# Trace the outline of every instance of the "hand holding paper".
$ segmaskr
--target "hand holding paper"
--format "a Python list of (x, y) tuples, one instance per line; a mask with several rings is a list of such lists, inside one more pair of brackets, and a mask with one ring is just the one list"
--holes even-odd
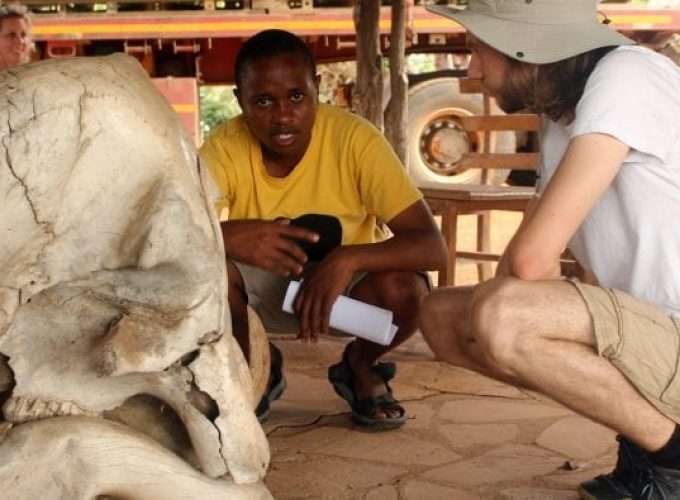
[[(334, 328), (382, 345), (390, 345), (397, 331), (397, 327), (392, 323), (393, 315), (391, 311), (344, 296), (340, 296), (332, 307), (330, 318), (330, 326)], [(287, 290), (282, 307), (285, 312), (293, 313), (293, 303), (301, 283), (297, 281), (291, 281)]]

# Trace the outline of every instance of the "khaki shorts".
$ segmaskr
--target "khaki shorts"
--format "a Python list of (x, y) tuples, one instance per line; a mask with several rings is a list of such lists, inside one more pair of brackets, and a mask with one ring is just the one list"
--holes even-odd
[(680, 424), (680, 374), (678, 368), (680, 349), (680, 318), (672, 316), (651, 304), (635, 298), (619, 290), (602, 288), (572, 281), (585, 301), (592, 318), (597, 351), (599, 355), (609, 360), (616, 368), (620, 370), (638, 391), (662, 413), (676, 422)]
[[(272, 333), (297, 333), (299, 329), (299, 323), (296, 316), (282, 311), (282, 305), (290, 279), (280, 277), (262, 269), (233, 261), (242, 277), (248, 299), (248, 303), (258, 314), (267, 332)], [(357, 272), (353, 277), (343, 293), (348, 296), (356, 285), (369, 273), (363, 272)], [(427, 273), (419, 273), (426, 279), (428, 288), (432, 291), (432, 283)], [(332, 333), (345, 335), (341, 332), (332, 330)]]

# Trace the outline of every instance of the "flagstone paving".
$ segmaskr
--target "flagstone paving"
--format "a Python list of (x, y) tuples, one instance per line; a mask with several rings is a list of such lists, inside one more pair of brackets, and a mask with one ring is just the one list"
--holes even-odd
[(336, 337), (323, 338), (316, 344), (304, 344), (289, 336), (274, 336), (273, 340), (282, 350), (288, 387), (281, 400), (273, 404), (270, 418), (264, 427), (270, 441), (273, 462), (266, 482), (276, 499), (447, 500), (566, 500), (579, 498), (576, 489), (580, 482), (611, 469), (617, 456), (614, 432), (573, 413), (547, 398), (436, 361), (422, 339), (417, 336), (386, 358), (398, 362), (398, 373), (393, 385), (396, 395), (407, 409), (410, 418), (400, 430), (373, 433), (351, 423), (346, 403), (337, 397), (326, 379), (326, 368), (339, 360), (347, 339)]

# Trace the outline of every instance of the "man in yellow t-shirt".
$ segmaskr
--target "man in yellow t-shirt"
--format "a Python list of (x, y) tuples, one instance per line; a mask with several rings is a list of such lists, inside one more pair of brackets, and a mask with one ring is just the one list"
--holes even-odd
[[(218, 127), (201, 149), (202, 160), (208, 167), (221, 194), (216, 207), (228, 209), (229, 217), (222, 225), (229, 281), (229, 298), (234, 334), (248, 359), (247, 303), (257, 311), (268, 331), (299, 331), (300, 337), (308, 342), (329, 331), (330, 308), (341, 293), (392, 310), (399, 331), (388, 348), (359, 338), (347, 345), (341, 362), (329, 368), (329, 379), (338, 393), (349, 402), (355, 423), (382, 428), (399, 427), (406, 419), (405, 411), (392, 396), (387, 382), (394, 374), (393, 363), (376, 363), (379, 357), (412, 335), (416, 329), (419, 304), (429, 291), (425, 271), (441, 267), (445, 258), (445, 246), (428, 209), (388, 143), (378, 131), (365, 120), (338, 109), (318, 103), (318, 79), (312, 55), (302, 40), (282, 30), (267, 30), (248, 40), (237, 56), (235, 70), (236, 94), (244, 114)], [(322, 235), (291, 223), (294, 218), (310, 213), (336, 217), (342, 229), (342, 243), (317, 262), (311, 262), (303, 248), (316, 243)], [(270, 403), (282, 393), (285, 383), (281, 371), (280, 352), (274, 348), (269, 391), (257, 409), (259, 417), (266, 417)], [(305, 279), (294, 303), (295, 316), (280, 311), (289, 279)], [(385, 223), (393, 236), (387, 239), (380, 224)]]

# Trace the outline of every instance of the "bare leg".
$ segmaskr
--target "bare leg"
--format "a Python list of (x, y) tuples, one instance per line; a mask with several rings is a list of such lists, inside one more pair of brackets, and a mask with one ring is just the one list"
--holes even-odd
[(276, 376), (272, 377), (272, 365), (271, 350), (274, 346), (269, 341), (264, 326), (255, 311), (248, 306), (248, 299), (243, 278), (239, 270), (233, 262), (227, 260), (228, 286), (228, 300), (231, 316), (233, 336), (240, 348), (253, 378), (254, 386), (253, 390), (258, 404), (255, 409), (259, 417), (266, 418), (266, 411), (260, 405), (271, 396), (270, 392), (272, 380), (279, 380), (277, 369)]
[(658, 450), (667, 442), (676, 424), (650, 404), (609, 361), (597, 355), (590, 316), (581, 297), (571, 284), (562, 281), (528, 282), (510, 278), (497, 278), (472, 289), (445, 289), (435, 292), (425, 301), (421, 310), (421, 324), (424, 336), (435, 353), (444, 360), (508, 382), (533, 388), (553, 398), (568, 407), (623, 434), (648, 451)]
[(487, 370), (467, 355), (464, 348), (465, 343), (470, 340), (470, 311), (475, 287), (458, 287), (452, 288), (438, 289), (432, 292), (422, 304), (419, 318), (421, 330), (425, 339), (437, 358), (448, 363), (482, 373)]
[(228, 288), (228, 301), (230, 309), (232, 321), (232, 331), (235, 338), (242, 351), (247, 362), (250, 363), (249, 330), (247, 307), (248, 301), (242, 276), (237, 268), (231, 261), (227, 260)]
[(358, 338), (349, 353), (349, 361), (354, 377), (355, 390), (360, 398), (364, 398), (384, 392), (384, 384), (371, 372), (371, 368), (380, 357), (402, 343), (414, 334), (417, 328), (417, 316), (420, 304), (429, 291), (424, 277), (414, 272), (399, 271), (372, 273), (368, 275), (356, 285), (350, 295), (358, 300), (391, 310), (394, 314), (394, 321), (399, 330), (390, 346), (384, 346)]

